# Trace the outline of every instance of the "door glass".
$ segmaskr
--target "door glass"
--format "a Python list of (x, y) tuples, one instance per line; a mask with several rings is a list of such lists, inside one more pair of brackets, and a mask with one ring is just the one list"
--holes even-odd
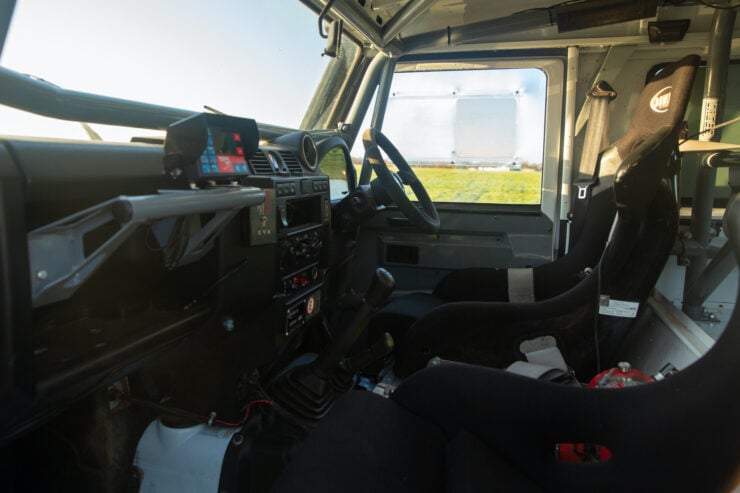
[(434, 201), (443, 202), (540, 205), (541, 198), (547, 79), (543, 71), (536, 68), (478, 69), (400, 72), (394, 75), (382, 130), (411, 165)]

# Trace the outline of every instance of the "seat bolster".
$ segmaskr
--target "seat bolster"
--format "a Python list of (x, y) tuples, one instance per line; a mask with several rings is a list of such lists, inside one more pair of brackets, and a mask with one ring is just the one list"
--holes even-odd
[[(593, 308), (598, 278), (593, 273), (570, 290), (556, 297), (535, 303), (502, 303), (468, 302), (447, 303), (435, 309), (409, 328), (403, 340), (397, 341), (396, 362), (394, 368), (396, 375), (404, 377), (424, 367), (431, 357), (438, 356), (447, 359), (504, 367), (522, 356), (518, 348), (522, 338), (529, 339), (542, 335), (555, 335), (567, 361), (583, 361), (578, 352), (592, 347), (591, 340), (583, 336), (583, 328), (577, 325), (582, 317), (589, 316)], [(467, 359), (458, 352), (472, 341), (480, 345), (475, 350), (486, 354), (487, 361)], [(579, 365), (576, 371), (582, 370)]]
[(447, 444), (447, 493), (509, 492), (514, 491), (522, 493), (542, 491), (511, 465), (504, 460), (489, 447), (474, 435), (466, 431), (462, 431)]
[(372, 318), (367, 330), (369, 343), (371, 343), (379, 339), (384, 332), (390, 333), (396, 341), (400, 341), (405, 335), (406, 330), (419, 319), (437, 307), (442, 305), (447, 301), (435, 295), (422, 292), (415, 292), (395, 298), (381, 308)]
[(509, 295), (508, 291), (507, 268), (498, 268), (477, 267), (456, 270), (451, 272), (442, 279), (435, 288), (434, 295), (448, 302), (453, 301), (508, 301)]
[(352, 391), (338, 400), (329, 414), (308, 437), (298, 450), (274, 486), (275, 492), (305, 492), (309, 491), (334, 492), (444, 492), (445, 472), (445, 447), (447, 440), (440, 428), (410, 413), (386, 398), (364, 391)]

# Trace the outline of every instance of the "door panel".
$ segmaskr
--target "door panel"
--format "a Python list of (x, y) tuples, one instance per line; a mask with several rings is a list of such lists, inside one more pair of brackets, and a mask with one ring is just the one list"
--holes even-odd
[(358, 290), (365, 290), (375, 267), (384, 267), (396, 277), (397, 292), (420, 290), (431, 290), (443, 276), (452, 270), (468, 267), (524, 267), (537, 265), (552, 260), (552, 223), (545, 215), (540, 213), (440, 211), (440, 219), (443, 226), (438, 235), (421, 234), (411, 225), (406, 226), (388, 225), (403, 221), (403, 217), (398, 210), (389, 210), (378, 215), (361, 230), (353, 280), (353, 287)]

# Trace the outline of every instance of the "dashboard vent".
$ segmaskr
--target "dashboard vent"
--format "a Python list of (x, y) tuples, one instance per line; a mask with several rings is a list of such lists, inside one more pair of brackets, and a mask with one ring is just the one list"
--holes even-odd
[(303, 175), (303, 170), (295, 154), (291, 152), (279, 152), (285, 164), (289, 170), (291, 175), (298, 176)]
[(253, 170), (254, 174), (259, 175), (267, 175), (272, 174), (272, 167), (265, 154), (262, 150), (258, 149), (254, 154), (249, 160)]

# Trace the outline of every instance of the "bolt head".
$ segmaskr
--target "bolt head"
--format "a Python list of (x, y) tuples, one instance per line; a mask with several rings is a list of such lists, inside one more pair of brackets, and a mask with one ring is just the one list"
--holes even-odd
[(44, 280), (48, 278), (48, 273), (47, 271), (42, 269), (43, 270), (39, 270), (36, 274), (37, 279), (42, 280)]

